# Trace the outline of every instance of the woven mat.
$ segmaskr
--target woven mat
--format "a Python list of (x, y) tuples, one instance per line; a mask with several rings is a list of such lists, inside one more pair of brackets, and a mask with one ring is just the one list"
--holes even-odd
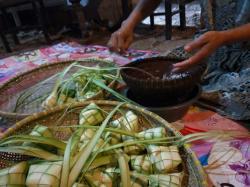
[[(207, 173), (211, 182), (211, 186), (228, 186), (243, 187), (250, 186), (250, 138), (248, 139), (236, 139), (231, 141), (216, 143), (216, 144), (209, 142), (198, 142), (192, 145), (191, 145), (196, 154)], [(14, 56), (0, 60), (0, 84), (4, 83), (4, 82), (17, 74), (36, 67), (45, 63), (50, 63), (67, 60), (78, 60), (84, 58), (96, 57), (97, 58), (107, 58), (112, 59), (117, 63), (121, 65), (125, 64), (131, 60), (154, 55), (158, 52), (146, 51), (130, 50), (122, 56), (109, 52), (108, 48), (101, 46), (83, 46), (73, 42), (68, 43), (60, 43), (49, 47), (27, 52)], [(188, 134), (196, 132), (202, 132), (212, 130), (228, 130), (247, 131), (242, 126), (211, 111), (200, 109), (202, 108), (192, 107), (184, 118), (173, 125), (178, 125), (178, 126), (183, 134)], [(6, 130), (7, 127), (5, 127), (0, 123), (0, 133)]]

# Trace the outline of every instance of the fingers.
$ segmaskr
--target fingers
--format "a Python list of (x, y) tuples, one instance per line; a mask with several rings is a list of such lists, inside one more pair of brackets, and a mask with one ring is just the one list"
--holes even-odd
[(113, 33), (111, 36), (110, 41), (109, 39), (108, 45), (111, 51), (118, 51), (118, 37), (117, 39), (116, 33)]
[(131, 44), (133, 40), (133, 36), (130, 37), (129, 36), (125, 42), (124, 46), (124, 50), (127, 50)]
[(176, 70), (185, 69), (189, 67), (202, 62), (202, 60), (203, 60), (210, 55), (213, 51), (214, 50), (211, 45), (208, 44), (203, 47), (202, 47), (200, 51), (199, 51), (194, 55), (188, 59), (183, 61), (179, 63), (174, 64), (174, 69)]
[(125, 49), (125, 45), (124, 47), (125, 43), (124, 39), (125, 39), (120, 32), (117, 32), (117, 40), (118, 52), (123, 53)]
[(111, 36), (111, 39), (109, 40), (108, 45), (111, 51), (118, 52), (118, 53), (122, 53), (127, 49), (131, 42), (127, 41), (126, 40), (126, 36), (122, 33), (119, 31), (114, 32)]
[(187, 60), (185, 60), (181, 62), (174, 64), (173, 67), (174, 71), (177, 71), (182, 69), (186, 69), (187, 67), (193, 65), (191, 64), (190, 63), (188, 58)]
[(108, 45), (110, 48), (110, 50), (115, 52), (122, 53), (126, 50), (127, 50), (131, 43), (132, 43), (133, 39), (133, 33), (132, 31), (120, 28), (120, 29), (115, 32), (111, 35), (111, 39), (109, 40)]
[(197, 39), (189, 43), (184, 47), (185, 51), (190, 52), (196, 49), (200, 48), (205, 44), (207, 43), (207, 39), (205, 35), (200, 36), (198, 39)]

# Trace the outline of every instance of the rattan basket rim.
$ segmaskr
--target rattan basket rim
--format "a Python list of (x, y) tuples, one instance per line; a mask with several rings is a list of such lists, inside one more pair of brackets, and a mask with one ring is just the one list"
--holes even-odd
[[(7, 89), (10, 85), (11, 84), (18, 81), (18, 79), (23, 78), (21, 77), (29, 76), (30, 74), (44, 70), (58, 66), (62, 66), (75, 62), (82, 62), (91, 63), (90, 59), (91, 60), (96, 60), (96, 61), (100, 60), (100, 62), (105, 62), (101, 59), (95, 58), (93, 58), (89, 57), (91, 58), (87, 58), (75, 60), (60, 61), (51, 63), (45, 63), (41, 65), (40, 66), (27, 71), (16, 74), (16, 75), (7, 81), (2, 84), (0, 84), (0, 92), (1, 92)], [(31, 115), (33, 114), (22, 113), (8, 112), (1, 110), (0, 111), (0, 117), (22, 119)], [(103, 90), (101, 90), (94, 96), (85, 100), (92, 100), (97, 98), (101, 96), (103, 92)], [(107, 86), (111, 88), (115, 86), (116, 82), (114, 79), (113, 81)], [(119, 74), (118, 70), (116, 76), (120, 75)]]
[[(17, 131), (23, 126), (30, 123), (40, 119), (41, 118), (45, 117), (48, 115), (53, 115), (53, 114), (58, 112), (63, 111), (66, 109), (81, 107), (87, 106), (89, 104), (93, 102), (101, 107), (102, 106), (117, 106), (120, 102), (116, 101), (104, 100), (93, 100), (89, 101), (79, 102), (71, 104), (66, 104), (59, 106), (53, 108), (49, 110), (40, 112), (39, 113), (35, 113), (28, 117), (18, 122), (13, 126), (3, 133), (3, 134), (0, 138), (5, 138), (9, 136), (13, 133)], [(122, 107), (141, 112), (151, 117), (156, 120), (162, 124), (167, 128), (171, 129), (173, 133), (179, 136), (182, 136), (180, 132), (173, 126), (165, 120), (156, 114), (147, 110), (144, 108), (130, 104), (125, 103)], [(193, 152), (188, 144), (187, 145), (183, 145), (189, 155), (191, 156), (197, 168), (200, 177), (203, 182), (202, 187), (207, 187), (208, 185), (207, 180), (207, 176), (200, 163), (194, 152)]]

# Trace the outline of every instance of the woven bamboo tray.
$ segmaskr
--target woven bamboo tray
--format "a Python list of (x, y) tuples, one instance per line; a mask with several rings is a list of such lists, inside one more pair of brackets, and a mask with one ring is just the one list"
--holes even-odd
[[(40, 82), (54, 75), (55, 74), (60, 72), (68, 66), (74, 62), (72, 61), (65, 61), (63, 62), (57, 62), (50, 64), (44, 64), (39, 67), (34, 69), (18, 75), (14, 77), (4, 84), (0, 86), (0, 117), (8, 121), (9, 124), (14, 123), (28, 116), (33, 113), (39, 112), (43, 110), (42, 105), (41, 107), (42, 100), (35, 99), (41, 97), (44, 95), (50, 93), (54, 85), (56, 78), (53, 78), (47, 82), (41, 84)], [(25, 102), (29, 103), (18, 108), (18, 110), (14, 111), (17, 101), (21, 94), (28, 90), (30, 87), (35, 87), (36, 92), (26, 98)], [(94, 67), (98, 65), (100, 66), (104, 66), (111, 62), (100, 59), (82, 59), (79, 63), (84, 66)], [(99, 91), (94, 97), (88, 99), (88, 100), (95, 99), (102, 99), (107, 96), (107, 92), (103, 91)], [(111, 88), (116, 88), (116, 81), (112, 81), (108, 86)], [(75, 68), (66, 75), (68, 76), (73, 73), (78, 69)], [(40, 83), (39, 86), (36, 85)]]
[[(98, 101), (89, 101), (67, 105), (58, 106), (51, 110), (38, 113), (26, 118), (19, 122), (11, 128), (6, 131), (1, 138), (5, 138), (11, 135), (20, 134), (26, 134), (30, 132), (37, 124), (41, 124), (50, 127), (56, 137), (60, 139), (65, 140), (70, 136), (72, 132), (65, 132), (55, 127), (61, 125), (65, 126), (74, 124), (78, 124), (79, 118), (79, 114), (81, 110), (92, 102), (95, 102), (98, 106), (107, 111), (111, 110), (120, 103), (113, 101), (104, 101), (100, 100)], [(202, 167), (194, 154), (188, 146), (184, 146), (180, 148), (180, 153), (182, 157), (183, 163), (182, 169), (185, 173), (185, 175), (182, 186), (195, 187), (207, 187), (206, 176), (204, 172)], [(140, 127), (143, 129), (150, 128), (148, 127), (164, 126), (170, 136), (173, 135), (181, 136), (181, 134), (176, 130), (167, 122), (157, 115), (142, 108), (132, 105), (126, 104), (121, 107), (124, 112), (130, 110), (134, 112), (139, 118)], [(8, 165), (12, 165), (14, 160), (16, 162), (27, 158), (21, 156), (16, 154), (12, 154), (0, 153), (0, 168)]]

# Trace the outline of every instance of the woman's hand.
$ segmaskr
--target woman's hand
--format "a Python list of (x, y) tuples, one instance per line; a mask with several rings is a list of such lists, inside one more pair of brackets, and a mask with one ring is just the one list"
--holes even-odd
[(150, 15), (156, 7), (160, 4), (162, 0), (140, 0), (129, 16), (123, 23), (120, 29), (113, 33), (110, 40), (109, 39), (108, 45), (110, 48), (110, 50), (121, 53), (128, 49), (133, 40), (133, 32), (137, 24), (141, 22), (144, 18)]
[(131, 28), (124, 22), (121, 27), (121, 28), (116, 31), (112, 34), (110, 39), (108, 43), (108, 45), (111, 51), (116, 51), (114, 52), (122, 53), (126, 50), (127, 50), (131, 43), (132, 43), (133, 39), (133, 29)]
[(174, 64), (174, 69), (178, 71), (179, 70), (185, 69), (191, 66), (199, 63), (204, 59), (211, 55), (216, 49), (223, 45), (225, 41), (225, 37), (223, 33), (223, 31), (210, 31), (202, 35), (197, 39), (190, 43), (185, 46), (184, 49), (188, 52), (196, 51), (196, 53), (191, 57), (190, 58), (179, 63)]

